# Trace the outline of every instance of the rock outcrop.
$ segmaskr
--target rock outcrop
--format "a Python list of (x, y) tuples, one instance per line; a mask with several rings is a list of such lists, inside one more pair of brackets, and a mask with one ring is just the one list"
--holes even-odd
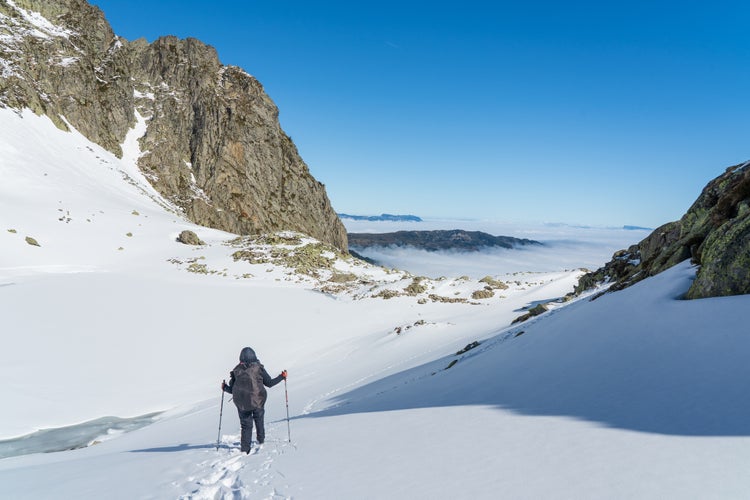
[(201, 240), (195, 232), (188, 230), (183, 230), (176, 239), (179, 242), (187, 245), (198, 246), (205, 245), (205, 242)]
[(0, 105), (32, 109), (35, 113), (48, 115), (59, 128), (67, 131), (69, 123), (92, 141), (121, 156), (125, 135), (139, 123), (146, 131), (139, 139), (142, 153), (138, 165), (155, 188), (196, 223), (241, 234), (251, 234), (289, 229), (302, 232), (346, 251), (346, 231), (330, 205), (323, 185), (313, 178), (290, 138), (280, 128), (277, 108), (257, 80), (238, 67), (221, 65), (215, 50), (196, 39), (160, 38), (150, 44), (144, 40), (127, 41), (115, 35), (100, 9), (82, 0), (0, 0)]
[(615, 253), (612, 260), (603, 267), (582, 277), (576, 289), (577, 293), (603, 282), (614, 282), (609, 289), (613, 291), (622, 289), (650, 276), (657, 274), (680, 262), (690, 258), (695, 264), (700, 265), (696, 278), (686, 296), (690, 299), (750, 293), (750, 161), (730, 168), (706, 186), (699, 197), (681, 219), (661, 226), (638, 244)]

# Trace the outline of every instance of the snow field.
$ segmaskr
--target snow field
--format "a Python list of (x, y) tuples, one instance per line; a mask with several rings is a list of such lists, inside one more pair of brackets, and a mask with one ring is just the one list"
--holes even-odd
[[(748, 308), (748, 297), (679, 301), (696, 272), (687, 262), (622, 292), (556, 306), (549, 312), (519, 325), (509, 325), (529, 305), (555, 299), (572, 290), (579, 271), (550, 270), (534, 274), (492, 273), (511, 285), (494, 298), (473, 304), (419, 303), (417, 297), (372, 298), (355, 292), (321, 293), (315, 280), (295, 278), (283, 265), (235, 263), (226, 242), (235, 236), (190, 224), (169, 208), (133, 170), (138, 151), (130, 150), (121, 161), (74, 133), (60, 132), (45, 118), (0, 108), (0, 177), (0, 308), (4, 345), (0, 353), (1, 437), (13, 438), (40, 428), (55, 428), (107, 416), (131, 417), (164, 410), (153, 424), (71, 451), (16, 456), (0, 460), (0, 496), (11, 498), (230, 498), (744, 498), (748, 485), (744, 468), (750, 457), (750, 405), (746, 397), (748, 339), (741, 312)], [(287, 368), (292, 442), (288, 444), (284, 385), (270, 389), (266, 409), (267, 443), (251, 457), (237, 454), (239, 423), (232, 403), (225, 400), (220, 448), (216, 450), (221, 382), (246, 344), (254, 348), (272, 376)], [(360, 273), (379, 287), (404, 288), (414, 277), (337, 262), (340, 270)], [(435, 294), (464, 297), (479, 286), (475, 279), (431, 281)], [(208, 245), (192, 248), (173, 241), (182, 229), (194, 229)], [(189, 273), (184, 263), (197, 258), (218, 274)], [(459, 355), (458, 351), (475, 340), (481, 344)], [(25, 236), (35, 237), (41, 246), (27, 245)]]

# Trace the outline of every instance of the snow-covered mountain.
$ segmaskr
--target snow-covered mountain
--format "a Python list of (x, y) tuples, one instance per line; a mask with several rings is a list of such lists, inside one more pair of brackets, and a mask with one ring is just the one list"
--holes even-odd
[[(597, 290), (566, 300), (595, 255), (603, 261), (627, 238), (639, 239), (638, 231), (596, 232), (586, 228), (566, 228), (556, 244), (514, 260), (500, 253), (488, 261), (499, 269), (485, 276), (453, 267), (444, 279), (368, 265), (315, 238), (288, 230), (247, 237), (193, 224), (175, 199), (156, 189), (142, 169), (148, 117), (139, 113), (155, 101), (144, 90), (130, 89), (133, 111), (100, 146), (57, 111), (56, 96), (32, 104), (37, 114), (22, 106), (0, 107), (0, 315), (3, 345), (0, 356), (0, 498), (24, 499), (257, 498), (517, 498), (746, 498), (749, 483), (744, 468), (750, 457), (750, 404), (745, 396), (750, 342), (744, 320), (750, 295), (682, 301), (698, 271), (687, 259), (619, 292), (588, 300)], [(218, 389), (245, 345), (253, 347), (271, 374), (288, 369), (289, 383), (270, 389), (266, 408), (267, 442), (251, 456), (239, 454), (239, 424), (233, 404)], [(51, 2), (9, 1), (0, 4), (0, 90), (28, 84), (37, 98), (41, 79), (20, 80), (24, 44), (68, 51), (73, 32), (26, 8), (33, 4), (54, 14)], [(66, 78), (82, 69), (62, 51), (50, 64)], [(721, 210), (734, 221), (748, 213), (740, 188), (735, 210)], [(540, 303), (550, 311), (515, 325), (511, 322)], [(193, 231), (204, 244), (188, 245), (177, 241), (182, 231)], [(152, 50), (180, 49), (182, 41), (164, 40)], [(60, 1), (66, 10), (89, 4), (78, 0)], [(107, 50), (118, 45), (112, 36), (99, 40)], [(515, 234), (547, 242), (537, 233)], [(234, 68), (228, 76), (247, 82)], [(111, 76), (102, 65), (96, 76)]]
[(313, 178), (291, 139), (283, 132), (278, 119), (279, 111), (259, 81), (239, 67), (222, 65), (215, 49), (193, 38), (161, 37), (149, 43), (144, 39), (129, 41), (115, 34), (100, 9), (83, 0), (8, 0), (0, 3), (0, 106), (33, 110), (36, 114), (48, 116), (62, 131), (74, 127), (84, 136), (120, 158), (125, 137), (134, 126), (139, 127), (140, 156), (134, 160), (156, 191), (199, 224), (242, 234), (287, 230), (301, 231), (345, 251), (346, 231), (330, 205), (324, 186)]
[[(470, 297), (488, 283), (470, 279), (418, 280), (408, 274), (364, 265), (290, 232), (252, 241), (189, 223), (152, 189), (135, 168), (137, 129), (125, 138), (121, 160), (74, 132), (60, 132), (47, 117), (1, 109), (3, 182), (0, 186), (0, 312), (3, 328), (0, 398), (3, 402), (0, 492), (8, 498), (231, 498), (743, 498), (748, 487), (743, 465), (750, 457), (746, 392), (748, 339), (741, 314), (750, 304), (748, 296), (681, 301), (696, 272), (688, 261), (630, 288), (590, 302), (583, 298), (513, 327), (509, 323), (527, 307), (566, 295), (581, 274), (580, 270), (492, 276), (508, 286), (481, 300)], [(268, 441), (255, 455), (238, 454), (238, 421), (231, 402), (224, 401), (220, 447), (216, 447), (221, 399), (219, 385), (245, 345), (254, 347), (271, 373), (288, 368), (289, 428), (282, 385), (271, 390), (267, 410)], [(186, 228), (195, 231), (206, 244), (188, 247), (175, 239)], [(79, 449), (50, 453), (39, 451), (75, 447)], [(20, 438), (41, 428), (49, 431)]]

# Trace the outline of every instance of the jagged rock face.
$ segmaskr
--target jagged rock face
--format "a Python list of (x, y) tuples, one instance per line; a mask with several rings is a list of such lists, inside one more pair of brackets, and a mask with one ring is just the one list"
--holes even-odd
[(257, 80), (239, 68), (221, 65), (214, 49), (195, 39), (161, 38), (150, 44), (143, 40), (129, 42), (114, 35), (101, 10), (81, 0), (0, 0), (0, 104), (16, 108), (27, 108), (48, 116), (62, 129), (68, 129), (65, 120), (91, 140), (120, 156), (124, 137), (141, 117), (148, 127), (140, 142), (142, 152), (138, 165), (155, 188), (199, 224), (244, 234), (288, 229), (303, 232), (346, 251), (346, 231), (330, 205), (324, 186), (312, 177), (291, 140), (279, 126), (278, 110)]
[(725, 173), (710, 182), (684, 216), (678, 221), (663, 225), (638, 244), (615, 253), (612, 260), (602, 268), (586, 275), (580, 280), (576, 292), (580, 292), (604, 281), (615, 281), (610, 290), (618, 290), (631, 285), (647, 277), (655, 275), (688, 258), (700, 266), (696, 278), (687, 294), (687, 298), (700, 298), (750, 293), (750, 162), (727, 168)]
[(60, 117), (64, 117), (89, 139), (120, 155), (120, 144), (133, 120), (132, 86), (125, 75), (119, 73), (117, 67), (127, 67), (126, 54), (122, 49), (122, 44), (113, 34), (101, 11), (80, 0), (58, 1), (15, 0), (14, 2), (0, 3), (0, 78), (0, 102), (15, 108), (27, 107), (39, 114), (47, 114), (60, 129), (69, 129)]
[(696, 279), (688, 293), (688, 298), (734, 295), (750, 293), (750, 162), (734, 168), (708, 186), (704, 194), (710, 201), (716, 201), (712, 206), (704, 208), (706, 223), (711, 229), (704, 240), (698, 245), (695, 254), (695, 259), (701, 266)]

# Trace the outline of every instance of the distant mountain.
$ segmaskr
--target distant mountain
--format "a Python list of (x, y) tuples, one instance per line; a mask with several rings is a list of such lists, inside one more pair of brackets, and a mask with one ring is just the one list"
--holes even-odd
[(653, 228), (642, 227), (638, 226), (628, 225), (624, 225), (623, 228), (625, 230), (644, 230), (653, 231)]
[(378, 216), (371, 216), (353, 215), (341, 213), (337, 213), (340, 219), (346, 219), (362, 221), (392, 221), (401, 222), (405, 221), (410, 222), (423, 222), (420, 217), (413, 215), (402, 215), (382, 214)]
[(654, 276), (687, 259), (700, 266), (696, 278), (686, 295), (688, 299), (745, 294), (750, 292), (750, 199), (750, 161), (728, 168), (723, 174), (708, 183), (698, 198), (680, 220), (662, 225), (639, 243), (614, 254), (612, 260), (603, 267), (582, 277), (575, 292), (580, 292), (602, 283), (615, 282), (607, 290), (612, 291), (624, 289), (650, 276)]
[(483, 248), (499, 247), (504, 248), (511, 248), (524, 245), (541, 245), (542, 243), (533, 240), (516, 238), (507, 236), (494, 236), (487, 233), (476, 231), (457, 230), (409, 231), (402, 231), (387, 233), (348, 233), (349, 246), (355, 249), (360, 250), (370, 247), (385, 247), (392, 246), (403, 247), (407, 246), (430, 251), (447, 250), (478, 251)]

